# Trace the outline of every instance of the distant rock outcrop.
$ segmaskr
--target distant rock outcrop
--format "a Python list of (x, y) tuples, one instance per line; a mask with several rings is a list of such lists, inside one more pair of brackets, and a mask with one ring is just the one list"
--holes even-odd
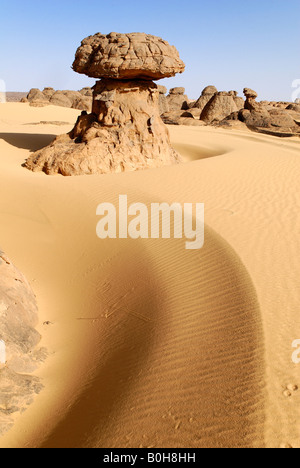
[(299, 104), (294, 104), (296, 103), (292, 104), (294, 103), (288, 105), (286, 109), (289, 110), (296, 111), (294, 112), (300, 113), (300, 102), (299, 100)]
[(80, 110), (84, 110), (90, 112), (92, 108), (92, 96), (93, 92), (91, 88), (84, 88), (80, 92), (75, 91), (67, 90), (62, 91), (53, 89), (48, 87), (41, 91), (35, 88), (30, 90), (30, 91), (26, 98), (20, 101), (24, 103), (28, 102), (33, 107), (43, 107), (49, 105), (71, 108)]
[(112, 33), (106, 36), (99, 34), (84, 39), (76, 53), (73, 69), (79, 73), (84, 73), (91, 77), (101, 78), (93, 88), (93, 96), (92, 113), (83, 112), (72, 131), (55, 139), (51, 145), (33, 154), (26, 162), (26, 168), (35, 171), (43, 171), (47, 174), (61, 174), (66, 176), (129, 171), (140, 169), (157, 167), (178, 162), (180, 157), (171, 146), (168, 131), (160, 117), (159, 101), (161, 92), (151, 80), (165, 78), (183, 72), (185, 67), (176, 49), (160, 38), (140, 33), (128, 34)]
[(281, 137), (291, 136), (300, 134), (300, 128), (295, 119), (291, 116), (286, 107), (270, 105), (268, 107), (267, 103), (258, 102), (256, 101), (258, 94), (254, 91), (245, 87), (244, 92), (246, 99), (245, 108), (239, 112), (239, 119), (247, 125), (247, 127), (255, 131)]
[(216, 87), (214, 86), (206, 86), (208, 87), (204, 88), (198, 100), (194, 103), (193, 102), (192, 108), (196, 108), (200, 109), (201, 113), (205, 107), (214, 96), (214, 95), (218, 93), (218, 91)]
[(38, 311), (35, 297), (26, 279), (13, 265), (1, 250), (0, 253), (0, 358), (0, 434), (12, 426), (12, 415), (17, 412), (21, 412), (32, 402), (34, 394), (39, 393), (42, 387), (38, 379), (30, 374), (36, 369), (45, 356), (45, 351), (37, 350), (37, 346), (40, 340), (40, 335), (35, 329), (38, 322)]
[(186, 94), (185, 96), (185, 88), (181, 87), (178, 87), (170, 89), (169, 94), (167, 97), (167, 102), (169, 109), (170, 113), (172, 111), (186, 110), (189, 108), (188, 103), (188, 98)]
[(232, 113), (237, 111), (238, 109), (235, 103), (234, 98), (231, 93), (223, 92), (218, 92), (211, 98), (202, 111), (200, 119), (207, 123), (211, 123), (215, 120), (221, 121), (222, 120)]
[(161, 115), (170, 111), (166, 95), (167, 92), (167, 88), (165, 86), (159, 85), (158, 84), (159, 98), (159, 105), (160, 113)]

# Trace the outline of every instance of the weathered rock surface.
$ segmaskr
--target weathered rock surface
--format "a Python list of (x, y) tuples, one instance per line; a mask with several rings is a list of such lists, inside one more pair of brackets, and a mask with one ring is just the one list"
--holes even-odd
[(169, 109), (170, 112), (175, 111), (183, 110), (187, 110), (189, 108), (188, 103), (188, 99), (187, 95), (183, 94), (185, 93), (185, 88), (181, 87), (177, 87), (179, 88), (174, 88), (170, 89), (169, 95), (167, 97), (167, 102)]
[(296, 111), (294, 112), (300, 113), (300, 103), (298, 104), (289, 104), (286, 109), (289, 110)]
[(220, 92), (215, 94), (206, 105), (201, 114), (201, 120), (205, 121), (206, 123), (210, 123), (216, 120), (220, 121), (224, 119), (229, 115), (238, 110), (232, 95), (226, 92)]
[(196, 108), (200, 109), (201, 112), (200, 115), (205, 107), (208, 103), (214, 96), (214, 95), (218, 93), (218, 91), (216, 87), (214, 86), (206, 86), (208, 87), (204, 88), (199, 98), (196, 102), (192, 104), (192, 108)]
[(202, 126), (206, 125), (204, 121), (199, 120), (199, 115), (197, 115), (190, 111), (195, 111), (199, 114), (199, 110), (193, 109), (194, 110), (189, 110), (185, 111), (181, 110), (173, 111), (168, 112), (162, 115), (161, 117), (164, 123), (168, 125), (181, 125), (198, 126)]
[(38, 89), (32, 89), (27, 96), (27, 98), (23, 98), (21, 101), (25, 103), (29, 102), (30, 106), (35, 107), (43, 107), (49, 105), (71, 108), (81, 110), (86, 110), (87, 112), (91, 112), (92, 106), (92, 96), (93, 92), (91, 88), (85, 88), (79, 92), (75, 91), (67, 90), (59, 90), (57, 91), (52, 88), (47, 87), (42, 92)]
[(180, 161), (180, 156), (171, 148), (168, 130), (163, 123), (160, 117), (159, 106), (159, 92), (156, 84), (146, 81), (137, 81), (125, 82), (113, 80), (101, 80), (95, 85), (94, 96), (93, 113), (88, 115), (84, 113), (79, 119), (74, 129), (70, 134), (57, 137), (51, 145), (37, 152), (27, 160), (26, 167), (34, 171), (41, 170), (50, 175), (61, 174), (66, 176), (96, 174), (129, 171), (146, 168), (152, 168), (175, 163)]
[(37, 101), (44, 101), (45, 103), (48, 101), (47, 96), (43, 94), (43, 92), (36, 88), (34, 88), (30, 90), (27, 96), (27, 100), (30, 102)]
[(35, 377), (29, 374), (34, 371), (45, 356), (45, 351), (36, 349), (41, 337), (35, 329), (38, 322), (38, 312), (35, 297), (25, 277), (15, 268), (7, 257), (0, 250), (0, 339), (5, 343), (6, 363), (0, 365), (0, 433), (10, 428), (12, 424), (11, 414), (23, 411), (32, 402), (34, 394), (39, 393), (42, 388), (40, 381)]
[(163, 86), (159, 85), (158, 84), (159, 98), (159, 103), (160, 113), (161, 115), (170, 111), (166, 95), (167, 91), (167, 88)]
[(53, 95), (55, 94), (55, 90), (54, 89), (50, 87), (46, 87), (42, 92), (44, 96), (50, 100)]
[(202, 92), (202, 96), (212, 96), (218, 92), (218, 90), (215, 86), (211, 85), (208, 85), (210, 86), (205, 87)]
[(248, 128), (258, 132), (281, 137), (291, 136), (300, 134), (300, 127), (286, 108), (288, 106), (276, 105), (273, 103), (267, 107), (265, 102), (255, 102), (258, 95), (255, 91), (245, 87), (244, 92), (246, 97), (245, 108), (239, 112), (239, 119), (246, 124)]
[(87, 87), (83, 88), (78, 92), (84, 96), (93, 98), (91, 97), (93, 97), (93, 90), (91, 88)]
[(149, 80), (158, 80), (163, 78), (172, 77), (177, 73), (182, 73), (186, 67), (180, 58), (177, 49), (161, 38), (143, 33), (134, 33), (126, 34), (112, 33), (105, 35), (98, 33), (83, 40), (75, 55), (75, 59), (73, 66), (74, 71), (88, 76), (94, 78), (109, 78), (121, 80), (130, 80), (134, 79)]
[(237, 108), (239, 110), (243, 109), (245, 105), (245, 102), (243, 98), (238, 96), (234, 96), (233, 98)]
[[(32, 155), (25, 163), (25, 167), (33, 171), (43, 171), (48, 175), (61, 174), (65, 176), (97, 174), (128, 171), (162, 166), (179, 162), (181, 158), (171, 146), (168, 130), (160, 117), (162, 103), (160, 98), (165, 90), (152, 83), (151, 78), (160, 79), (184, 71), (184, 64), (180, 59), (177, 50), (162, 39), (144, 34), (118, 34), (114, 33), (104, 36), (99, 33), (84, 40), (76, 53), (73, 69), (81, 73), (102, 78), (93, 88), (93, 102), (91, 115), (84, 111), (71, 132), (56, 138), (52, 144)], [(80, 93), (81, 99), (86, 98), (85, 93)], [(53, 102), (57, 93), (50, 98)], [(182, 98), (183, 94), (174, 93)], [(60, 92), (59, 99), (64, 99)]]
[(72, 106), (72, 97), (69, 98), (67, 94), (62, 91), (56, 91), (50, 99), (50, 104), (57, 106), (71, 108)]

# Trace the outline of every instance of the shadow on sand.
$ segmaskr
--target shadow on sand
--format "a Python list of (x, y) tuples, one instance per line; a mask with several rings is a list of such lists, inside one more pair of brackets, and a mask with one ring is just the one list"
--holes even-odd
[(25, 149), (34, 152), (50, 144), (56, 137), (56, 135), (50, 134), (40, 134), (18, 133), (0, 133), (0, 139), (2, 139), (11, 145), (21, 149)]

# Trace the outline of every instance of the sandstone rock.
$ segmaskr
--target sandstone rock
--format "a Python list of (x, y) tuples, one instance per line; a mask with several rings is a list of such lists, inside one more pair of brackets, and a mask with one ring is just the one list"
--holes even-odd
[(181, 161), (180, 156), (171, 148), (168, 131), (161, 120), (159, 112), (159, 93), (157, 87), (154, 83), (142, 81), (125, 82), (112, 80), (101, 80), (96, 85), (94, 93), (93, 113), (89, 115), (83, 113), (72, 132), (68, 135), (60, 136), (48, 147), (37, 152), (27, 160), (26, 167), (34, 171), (42, 170), (47, 174), (61, 174), (66, 176), (129, 171), (146, 168), (152, 168)]
[[(159, 99), (162, 94), (156, 85), (151, 81), (151, 77), (160, 78), (172, 76), (185, 69), (176, 49), (161, 39), (143, 34), (120, 34), (112, 33), (107, 36), (99, 34), (85, 39), (77, 51), (73, 68), (80, 73), (103, 78), (93, 88), (92, 114), (83, 111), (72, 131), (68, 134), (56, 138), (52, 144), (32, 155), (26, 162), (25, 167), (34, 171), (43, 171), (47, 174), (61, 174), (67, 176), (129, 171), (146, 168), (151, 168), (179, 162), (181, 158), (170, 145), (169, 134), (160, 117)], [(65, 99), (75, 102), (78, 94), (83, 99), (82, 93), (58, 92), (52, 96), (51, 102), (57, 98), (56, 105), (66, 105)], [(175, 98), (185, 99), (184, 94), (174, 94)]]
[(243, 109), (245, 105), (245, 102), (243, 98), (238, 96), (235, 96), (234, 99), (234, 101), (238, 110)]
[(265, 128), (269, 127), (271, 123), (271, 119), (269, 114), (268, 111), (264, 112), (256, 111), (255, 110), (251, 111), (247, 109), (242, 109), (239, 113), (239, 120), (242, 122), (246, 123), (247, 126), (252, 127), (260, 127)]
[(55, 91), (54, 89), (50, 87), (46, 87), (45, 89), (44, 87), (43, 93), (45, 97), (49, 100), (50, 100), (50, 98), (54, 95)]
[(254, 91), (248, 88), (244, 88), (244, 94), (246, 98), (246, 100), (244, 108), (250, 111), (251, 112), (255, 112), (263, 117), (268, 118), (269, 114), (267, 109), (262, 103), (258, 102), (255, 101), (258, 96), (257, 92)]
[(195, 119), (200, 120), (201, 112), (201, 110), (197, 108), (192, 108), (184, 112), (181, 116), (183, 117), (187, 117)]
[(159, 103), (160, 115), (164, 114), (165, 113), (170, 111), (166, 95), (167, 92), (167, 88), (164, 86), (158, 85), (159, 97)]
[(232, 95), (228, 93), (224, 92), (220, 92), (215, 94), (211, 100), (207, 104), (203, 110), (200, 118), (207, 123), (210, 123), (216, 120), (220, 121), (224, 119), (229, 115), (238, 110)]
[(254, 99), (254, 100), (258, 97), (258, 93), (255, 91), (249, 88), (244, 88), (244, 91), (243, 91), (246, 98), (247, 99)]
[(206, 86), (208, 87), (204, 88), (198, 100), (194, 103), (193, 108), (198, 108), (202, 112), (207, 104), (211, 101), (215, 94), (219, 93), (218, 92), (217, 88), (213, 86)]
[(196, 105), (197, 100), (189, 99), (188, 101), (188, 105), (189, 109), (195, 108), (194, 107), (195, 103)]
[(293, 119), (285, 109), (281, 109), (277, 108), (279, 109), (274, 109), (269, 111), (269, 113), (271, 117), (271, 126), (276, 127), (282, 128), (289, 129), (292, 131), (296, 131), (296, 127), (294, 119)]
[(89, 97), (84, 95), (81, 95), (81, 97), (76, 97), (73, 99), (72, 106), (73, 109), (76, 109), (84, 111), (91, 112), (92, 110), (92, 105), (93, 101), (92, 98)]
[(179, 125), (179, 121), (182, 115), (183, 111), (181, 110), (177, 110), (175, 111), (169, 111), (161, 115), (161, 118), (163, 122), (167, 125)]
[(178, 88), (174, 88), (170, 89), (169, 95), (167, 97), (167, 102), (169, 109), (170, 112), (175, 111), (182, 110), (186, 110), (189, 108), (188, 103), (188, 97), (184, 94), (185, 92), (185, 88), (179, 87)]
[(159, 85), (158, 86), (158, 90), (160, 94), (165, 95), (167, 94), (167, 88), (165, 86)]
[(240, 121), (239, 115), (240, 117), (240, 111), (245, 113), (250, 114), (250, 111), (242, 110), (238, 111), (236, 111), (232, 113), (224, 119), (222, 120), (225, 121)]
[(38, 89), (36, 88), (34, 88), (30, 90), (27, 96), (27, 100), (30, 102), (37, 101), (46, 103), (48, 100), (46, 96)]
[(202, 95), (204, 96), (200, 96), (198, 100), (194, 103), (193, 108), (196, 108), (200, 110), (200, 115), (207, 104), (211, 101), (214, 96), (215, 95)]
[(297, 123), (287, 109), (283, 106), (283, 102), (279, 103), (271, 102), (270, 106), (266, 107), (264, 102), (256, 102), (257, 93), (255, 91), (245, 88), (244, 93), (246, 97), (245, 108), (239, 112), (239, 119), (247, 125), (250, 129), (262, 133), (281, 137), (292, 136), (300, 133), (300, 129)]
[(300, 113), (300, 103), (298, 104), (289, 104), (286, 109), (289, 110), (296, 111), (294, 112)]
[(68, 97), (65, 92), (61, 91), (56, 91), (50, 99), (50, 104), (57, 106), (63, 107), (72, 108), (73, 102), (73, 101), (72, 97)]
[(170, 95), (184, 95), (185, 93), (185, 88), (183, 87), (174, 87), (176, 88), (171, 88), (169, 92)]
[(178, 52), (175, 47), (171, 46), (167, 42), (160, 38), (142, 33), (134, 33), (126, 34), (112, 33), (105, 35), (98, 33), (83, 40), (76, 53), (73, 69), (77, 72), (95, 78), (110, 78), (122, 80), (140, 79), (145, 80), (156, 80), (168, 77), (173, 77), (177, 73), (182, 73), (186, 67), (179, 57)]
[(93, 91), (90, 87), (87, 87), (83, 88), (78, 92), (84, 96), (91, 97), (93, 97)]
[(36, 349), (41, 337), (35, 329), (38, 322), (38, 312), (35, 297), (26, 279), (13, 265), (1, 250), (0, 252), (0, 339), (5, 343), (6, 357), (6, 365), (0, 364), (0, 433), (8, 429), (12, 423), (11, 414), (22, 411), (31, 403), (34, 394), (39, 392), (42, 386), (37, 378), (27, 374), (33, 372), (44, 357), (44, 352)]
[(214, 86), (210, 85), (203, 89), (202, 94), (202, 96), (212, 96), (218, 92), (217, 88)]

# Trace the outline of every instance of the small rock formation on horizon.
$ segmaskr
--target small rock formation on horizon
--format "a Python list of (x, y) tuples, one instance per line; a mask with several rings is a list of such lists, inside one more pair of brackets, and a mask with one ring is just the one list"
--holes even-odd
[(0, 363), (0, 434), (9, 429), (12, 424), (12, 416), (17, 412), (22, 412), (33, 401), (33, 396), (41, 391), (42, 386), (38, 378), (30, 375), (45, 358), (45, 351), (36, 349), (41, 337), (35, 328), (38, 322), (38, 311), (35, 297), (27, 280), (12, 264), (5, 254), (0, 250), (0, 337), (2, 348), (1, 358), (4, 354), (6, 363)]
[(167, 102), (169, 109), (170, 112), (174, 111), (187, 110), (189, 107), (188, 103), (189, 101), (188, 97), (185, 93), (185, 88), (183, 87), (178, 87), (170, 89), (169, 94), (166, 99), (167, 99)]
[(171, 146), (168, 129), (161, 120), (159, 106), (160, 92), (157, 85), (152, 81), (174, 76), (184, 71), (185, 67), (176, 48), (160, 38), (142, 33), (121, 34), (111, 33), (106, 36), (99, 33), (83, 40), (76, 53), (73, 68), (76, 72), (99, 79), (93, 89), (93, 98), (92, 113), (83, 112), (70, 134), (57, 137), (51, 145), (33, 154), (25, 163), (25, 167), (33, 171), (44, 171), (47, 175), (60, 174), (67, 176), (129, 171), (146, 168), (152, 168), (179, 162), (181, 158)]
[(42, 107), (50, 105), (71, 108), (89, 112), (91, 112), (92, 108), (92, 98), (93, 92), (91, 88), (84, 88), (79, 91), (73, 91), (67, 90), (61, 91), (48, 87), (41, 91), (36, 88), (31, 89), (28, 94), (26, 98), (22, 98), (20, 102), (27, 103), (33, 107)]
[(246, 98), (245, 108), (239, 112), (239, 119), (246, 124), (248, 128), (261, 133), (271, 134), (275, 136), (292, 136), (300, 133), (300, 129), (299, 125), (290, 113), (287, 105), (274, 107), (275, 106), (267, 106), (262, 103), (256, 101), (258, 94), (250, 88), (244, 88), (244, 94)]

